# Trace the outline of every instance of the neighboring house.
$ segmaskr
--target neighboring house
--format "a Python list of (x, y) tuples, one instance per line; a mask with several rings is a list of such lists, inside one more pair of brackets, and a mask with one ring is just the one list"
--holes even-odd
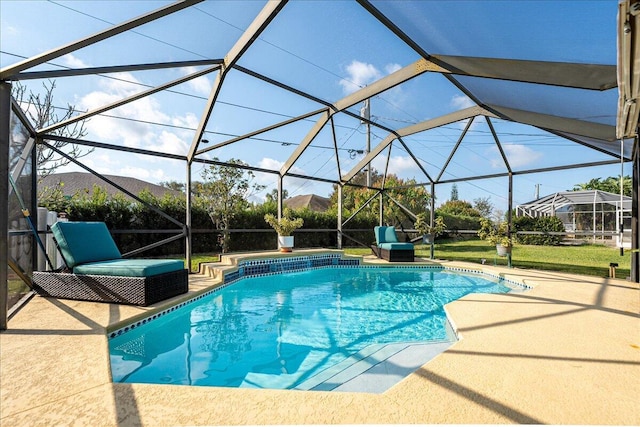
[(291, 209), (299, 209), (308, 208), (313, 211), (320, 212), (324, 212), (328, 210), (330, 202), (329, 198), (324, 197), (313, 194), (309, 194), (307, 195), (302, 195), (296, 196), (283, 200), (283, 204), (287, 207)]
[[(39, 190), (45, 187), (53, 188), (61, 183), (65, 184), (61, 187), (64, 196), (71, 197), (79, 193), (92, 194), (94, 185), (105, 189), (109, 195), (112, 195), (123, 192), (93, 174), (80, 172), (69, 172), (48, 175), (38, 182), (38, 186)], [(161, 198), (167, 193), (178, 196), (183, 194), (181, 192), (137, 179), (128, 177), (109, 175), (104, 175), (104, 177), (137, 196), (144, 190), (148, 191), (157, 198)]]

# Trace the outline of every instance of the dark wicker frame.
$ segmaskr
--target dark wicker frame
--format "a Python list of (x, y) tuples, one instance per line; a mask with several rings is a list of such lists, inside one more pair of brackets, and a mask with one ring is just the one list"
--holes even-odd
[(188, 269), (183, 269), (175, 271), (147, 277), (136, 277), (88, 275), (54, 272), (33, 272), (33, 288), (39, 295), (65, 299), (102, 302), (146, 306), (188, 292)]
[(376, 257), (381, 258), (387, 261), (392, 262), (413, 262), (415, 257), (415, 249), (390, 250), (381, 248), (376, 245), (371, 245), (372, 252)]

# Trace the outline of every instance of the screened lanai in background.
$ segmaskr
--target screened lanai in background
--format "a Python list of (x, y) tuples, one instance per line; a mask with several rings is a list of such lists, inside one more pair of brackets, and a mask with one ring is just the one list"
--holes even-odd
[[(570, 191), (554, 193), (523, 204), (517, 205), (515, 209), (515, 215), (531, 217), (554, 216), (562, 220), (567, 236), (574, 239), (589, 239), (613, 242), (617, 247), (630, 248), (631, 241), (632, 198), (598, 190), (585, 190), (583, 191)], [(624, 225), (621, 229), (621, 220)]]
[[(10, 206), (0, 217), (0, 231), (10, 247), (0, 249), (0, 293), (6, 310), (8, 266), (27, 282), (35, 263), (36, 244), (21, 207), (37, 208), (35, 149), (42, 146), (73, 159), (68, 169), (102, 175), (128, 175), (156, 182), (174, 180), (191, 184), (208, 164), (227, 165), (236, 158), (265, 185), (263, 196), (276, 189), (280, 208), (284, 189), (291, 196), (309, 193), (323, 195), (357, 184), (354, 178), (367, 169), (376, 169), (384, 179), (368, 183), (374, 198), (389, 204), (390, 174), (429, 190), (433, 213), (436, 199), (444, 201), (452, 184), (491, 196), (503, 206), (508, 218), (539, 175), (587, 169), (592, 176), (615, 175), (623, 164), (632, 169), (637, 193), (637, 70), (633, 69), (637, 46), (635, 3), (610, 1), (577, 2), (499, 1), (202, 1), (127, 1), (127, 8), (100, 1), (40, 2), (0, 2), (3, 29), (0, 42), (0, 170), (7, 176), (0, 188), (0, 205)], [(70, 119), (38, 127), (11, 94), (19, 86), (36, 93), (55, 81), (55, 106), (76, 108)], [(174, 218), (174, 239), (184, 239), (189, 262), (191, 217)], [(65, 130), (84, 122), (87, 133), (80, 138), (65, 137)], [(347, 219), (339, 212), (336, 227), (340, 247)], [(633, 239), (637, 248), (637, 195), (633, 198)], [(78, 160), (72, 158), (72, 146), (93, 151)], [(636, 252), (631, 277), (638, 281)]]

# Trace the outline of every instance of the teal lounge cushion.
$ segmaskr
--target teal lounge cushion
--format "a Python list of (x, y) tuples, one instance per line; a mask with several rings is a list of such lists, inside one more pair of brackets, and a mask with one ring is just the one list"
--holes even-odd
[(387, 226), (375, 226), (374, 228), (374, 232), (376, 240), (376, 244), (378, 245), (383, 242), (384, 242), (384, 237)]
[(414, 250), (414, 245), (411, 243), (383, 243), (378, 245), (379, 248), (387, 250)]
[(122, 258), (121, 254), (104, 222), (57, 222), (50, 227), (57, 242), (61, 252), (69, 268), (74, 268), (76, 265), (91, 262), (95, 262)]
[(396, 231), (394, 227), (387, 227), (385, 231), (384, 232), (384, 238), (383, 242), (386, 243), (393, 243), (398, 242), (398, 237), (397, 239)]
[(79, 274), (115, 276), (138, 277), (147, 277), (180, 270), (185, 269), (183, 260), (155, 259), (117, 259), (79, 265), (73, 268), (73, 273)]
[(397, 235), (394, 227), (388, 226), (374, 226), (374, 232), (376, 239), (376, 243), (378, 246), (383, 243), (393, 243), (398, 242)]

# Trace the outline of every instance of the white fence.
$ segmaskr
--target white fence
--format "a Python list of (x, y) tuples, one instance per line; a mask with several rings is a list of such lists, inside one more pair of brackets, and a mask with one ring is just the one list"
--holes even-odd
[[(52, 234), (46, 232), (51, 225), (58, 221), (69, 221), (65, 218), (59, 218), (57, 212), (49, 211), (46, 208), (38, 207), (37, 212), (37, 227), (39, 234), (41, 240), (46, 249), (47, 256), (53, 265), (52, 267), (56, 269), (64, 266), (64, 262), (55, 244)], [(38, 271), (44, 271), (49, 268), (46, 264), (46, 258), (40, 249), (38, 252)]]

